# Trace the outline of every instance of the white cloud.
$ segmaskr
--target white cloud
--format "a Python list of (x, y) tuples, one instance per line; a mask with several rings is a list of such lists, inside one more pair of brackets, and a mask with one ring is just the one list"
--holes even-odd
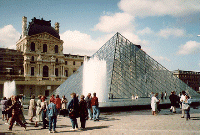
[(170, 62), (171, 60), (166, 57), (158, 56), (153, 56), (154, 59), (160, 62), (161, 61), (165, 61)]
[(16, 31), (16, 29), (11, 25), (7, 25), (0, 29), (0, 47), (14, 49), (16, 49), (16, 43), (19, 39), (20, 37), (20, 33)]
[(193, 54), (200, 53), (200, 43), (199, 43), (195, 41), (188, 41), (186, 44), (179, 47), (179, 51), (176, 53), (184, 55)]
[(146, 27), (145, 29), (137, 31), (137, 33), (141, 35), (150, 34), (154, 34), (154, 32), (150, 29), (152, 28)]
[(97, 39), (92, 39), (90, 35), (83, 33), (82, 33), (78, 31), (71, 31), (69, 30), (65, 32), (61, 34), (60, 33), (61, 38), (64, 42), (63, 47), (63, 53), (67, 54), (68, 53), (72, 54), (87, 55), (91, 56), (92, 55), (104, 44), (115, 34), (111, 35), (106, 35)]
[(167, 38), (170, 36), (181, 37), (186, 35), (186, 34), (185, 30), (176, 28), (169, 28), (165, 29), (161, 29), (158, 33), (158, 35), (162, 37)]
[(162, 16), (166, 15), (177, 16), (186, 16), (191, 14), (196, 13), (200, 11), (200, 4), (198, 0), (121, 0), (118, 4), (119, 8), (123, 11), (132, 15), (141, 17), (150, 16)]
[(134, 18), (134, 17), (129, 14), (125, 13), (117, 13), (113, 15), (109, 15), (101, 16), (100, 18), (100, 22), (96, 25), (95, 26), (93, 30), (97, 31), (98, 30), (102, 32), (110, 33), (113, 32), (120, 32), (128, 30), (134, 30), (134, 25), (133, 27), (132, 22)]

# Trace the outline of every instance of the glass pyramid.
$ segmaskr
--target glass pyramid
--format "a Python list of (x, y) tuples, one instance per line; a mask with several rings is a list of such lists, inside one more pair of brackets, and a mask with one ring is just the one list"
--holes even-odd
[[(131, 98), (132, 94), (137, 95), (140, 97), (149, 97), (151, 92), (158, 93), (164, 92), (166, 91), (169, 96), (171, 91), (175, 91), (177, 94), (182, 91), (186, 91), (189, 95), (193, 96), (200, 95), (196, 92), (186, 84), (176, 77), (168, 70), (152, 58), (142, 50), (128, 40), (119, 33), (116, 33), (113, 37), (102, 46), (96, 53), (92, 55), (90, 59), (95, 57), (101, 60), (106, 61), (107, 72), (106, 73), (107, 81), (107, 85), (106, 91), (114, 96), (112, 98), (122, 99), (127, 98)], [(74, 92), (80, 95), (83, 94), (83, 70), (84, 64), (73, 74), (62, 84), (52, 93), (61, 95), (59, 96), (65, 95), (67, 99), (70, 99), (70, 93)]]

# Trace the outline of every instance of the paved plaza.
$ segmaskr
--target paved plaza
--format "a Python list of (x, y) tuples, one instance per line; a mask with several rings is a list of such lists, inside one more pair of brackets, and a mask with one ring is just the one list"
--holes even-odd
[[(170, 113), (169, 109), (162, 109), (160, 113), (156, 116), (151, 115), (151, 110), (139, 110), (124, 112), (105, 112), (101, 113), (100, 117), (100, 121), (96, 122), (92, 121), (93, 120), (88, 120), (86, 124), (86, 130), (82, 131), (83, 130), (70, 131), (71, 127), (71, 123), (68, 117), (59, 116), (57, 122), (57, 133), (50, 133), (53, 134), (63, 134), (77, 135), (81, 134), (86, 135), (102, 134), (107, 135), (124, 135), (128, 134), (151, 135), (173, 135), (171, 134), (180, 135), (199, 135), (200, 133), (199, 128), (200, 130), (200, 109), (195, 109), (191, 108), (191, 119), (187, 121), (181, 117), (181, 110), (177, 109), (177, 114)], [(34, 123), (28, 122), (28, 117), (29, 116), (25, 115), (28, 123), (27, 126), (27, 130), (23, 132), (23, 128), (19, 126), (15, 126), (12, 131), (7, 131), (9, 125), (4, 125), (5, 121), (0, 120), (0, 135), (23, 134), (40, 135), (49, 134), (47, 129), (41, 129), (41, 123), (39, 127), (34, 127)], [(78, 117), (78, 123), (80, 127), (80, 122)]]

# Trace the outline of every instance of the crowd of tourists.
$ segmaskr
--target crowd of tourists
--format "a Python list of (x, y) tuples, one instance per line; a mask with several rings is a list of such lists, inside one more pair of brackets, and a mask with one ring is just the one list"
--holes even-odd
[[(182, 114), (181, 118), (186, 118), (186, 120), (190, 119), (190, 109), (191, 99), (189, 95), (184, 91), (180, 92), (177, 96), (175, 91), (172, 91), (169, 97), (169, 99), (171, 103), (170, 112), (176, 113), (176, 107), (180, 107), (181, 111), (182, 109)], [(161, 101), (162, 100), (163, 102), (163, 98), (167, 99), (167, 94), (165, 91), (165, 95), (162, 91), (161, 96), (160, 100), (158, 97), (158, 93), (155, 93), (155, 95), (152, 91), (150, 98), (151, 98), (151, 105), (152, 111), (152, 115), (157, 115), (157, 112), (158, 114), (160, 110), (159, 108), (159, 104)]]
[[(71, 131), (80, 130), (84, 130), (86, 127), (86, 120), (91, 119), (89, 120), (99, 121), (99, 119), (100, 111), (98, 107), (99, 103), (98, 104), (98, 99), (95, 92), (92, 97), (90, 92), (86, 97), (83, 95), (80, 96), (80, 100), (78, 94), (74, 93), (71, 93), (71, 97), (72, 99), (68, 102), (64, 94), (61, 100), (59, 96), (60, 95), (52, 95), (49, 100), (50, 101), (47, 101), (45, 96), (39, 95), (37, 100), (36, 100), (34, 95), (31, 96), (30, 102), (28, 107), (28, 111), (29, 121), (35, 123), (34, 127), (38, 127), (40, 122), (42, 123), (42, 128), (40, 129), (46, 129), (48, 126), (49, 132), (50, 133), (55, 133), (56, 132), (56, 128), (57, 118), (61, 115), (65, 116), (68, 115), (71, 121), (72, 126)], [(1, 99), (2, 111), (2, 121), (6, 120), (5, 124), (9, 125), (8, 131), (12, 131), (13, 125), (18, 124), (22, 126), (26, 131), (26, 124), (28, 124), (24, 116), (23, 109), (23, 95), (19, 95), (17, 96), (11, 96), (11, 97), (7, 99), (4, 96), (2, 101)], [(77, 118), (80, 118), (80, 122), (81, 124), (80, 128), (78, 127)], [(10, 118), (10, 124), (8, 124), (9, 120)]]

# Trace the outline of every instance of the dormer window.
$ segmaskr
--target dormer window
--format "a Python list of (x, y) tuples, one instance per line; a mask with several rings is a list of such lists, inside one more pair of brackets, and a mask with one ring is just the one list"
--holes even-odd
[(45, 44), (43, 44), (43, 52), (47, 52), (47, 45)]
[(35, 43), (33, 42), (31, 42), (31, 51), (35, 51)]

